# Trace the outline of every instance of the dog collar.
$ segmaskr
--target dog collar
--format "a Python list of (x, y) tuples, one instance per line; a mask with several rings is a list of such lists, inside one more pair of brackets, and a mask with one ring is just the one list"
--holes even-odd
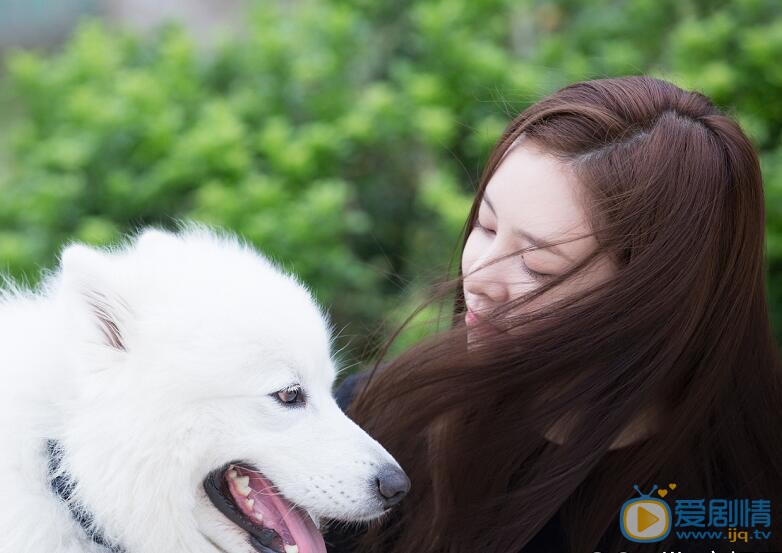
[(94, 528), (93, 523), (94, 517), (89, 511), (78, 508), (70, 501), (76, 483), (69, 474), (60, 470), (63, 455), (63, 451), (59, 444), (56, 440), (47, 440), (48, 464), (48, 477), (53, 491), (67, 506), (72, 516), (80, 525), (90, 539), (94, 542), (104, 547), (113, 553), (126, 553), (124, 548), (120, 545), (107, 540), (99, 529)]

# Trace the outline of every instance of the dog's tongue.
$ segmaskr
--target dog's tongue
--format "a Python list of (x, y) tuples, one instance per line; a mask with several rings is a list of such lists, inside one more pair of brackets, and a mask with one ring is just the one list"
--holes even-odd
[[(267, 528), (274, 530), (282, 540), (285, 553), (326, 553), (326, 547), (322, 536), (309, 515), (280, 495), (275, 487), (262, 473), (235, 466), (228, 473), (229, 488), (236, 503), (245, 515)], [(234, 478), (232, 471), (237, 472)]]

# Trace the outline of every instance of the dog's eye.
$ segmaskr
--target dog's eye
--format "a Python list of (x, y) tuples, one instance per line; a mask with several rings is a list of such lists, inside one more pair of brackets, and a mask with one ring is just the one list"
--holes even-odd
[(295, 386), (291, 386), (277, 392), (273, 395), (282, 403), (288, 405), (305, 403), (304, 394), (300, 386), (296, 385)]

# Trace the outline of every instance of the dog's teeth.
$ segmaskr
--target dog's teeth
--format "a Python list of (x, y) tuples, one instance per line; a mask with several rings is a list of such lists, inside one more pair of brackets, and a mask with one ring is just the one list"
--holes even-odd
[(234, 481), (236, 484), (237, 489), (240, 494), (246, 497), (250, 494), (251, 490), (249, 486), (249, 482), (250, 478), (247, 476), (243, 476), (235, 479)]
[(254, 504), (254, 499), (247, 499), (246, 501), (246, 505), (251, 509), (253, 508)]
[(298, 546), (296, 545), (290, 545), (286, 544), (284, 547), (285, 553), (298, 553)]

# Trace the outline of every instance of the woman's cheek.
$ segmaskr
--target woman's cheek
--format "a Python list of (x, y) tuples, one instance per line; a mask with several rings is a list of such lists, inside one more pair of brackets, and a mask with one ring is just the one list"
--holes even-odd
[(480, 247), (481, 237), (474, 230), (468, 237), (463, 251), (462, 260), (462, 273), (466, 274), (470, 272), (470, 268), (474, 265), (475, 261), (480, 257)]

